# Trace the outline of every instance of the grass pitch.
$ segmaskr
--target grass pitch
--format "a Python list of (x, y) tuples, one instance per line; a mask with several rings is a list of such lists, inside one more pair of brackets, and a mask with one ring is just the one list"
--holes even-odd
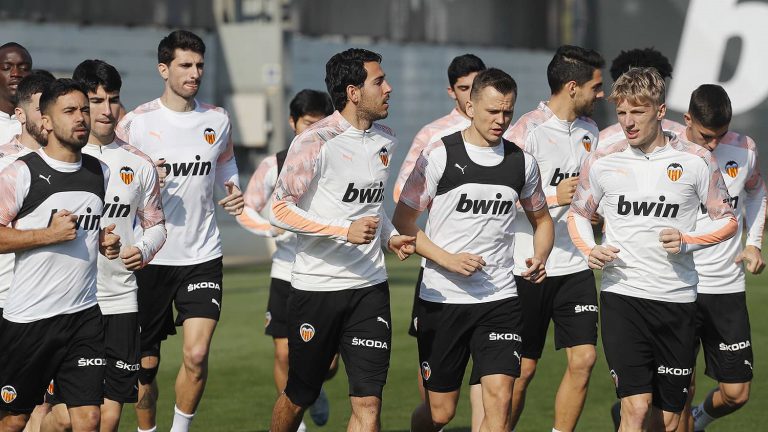
[[(223, 315), (213, 341), (210, 360), (210, 374), (204, 397), (192, 425), (193, 431), (268, 431), (271, 410), (276, 396), (272, 377), (273, 353), (272, 340), (263, 334), (264, 316), (269, 284), (269, 266), (263, 266), (225, 269)], [(418, 361), (415, 339), (407, 335), (414, 286), (419, 260), (412, 258), (403, 263), (390, 258), (388, 262), (390, 279), (393, 334), (391, 365), (383, 402), (382, 423), (384, 431), (408, 431), (411, 412), (420, 400), (416, 386)], [(768, 275), (748, 278), (748, 300), (752, 326), (752, 339), (755, 358), (755, 375), (750, 402), (740, 411), (713, 424), (707, 431), (764, 430), (768, 416), (765, 409), (768, 391), (761, 367), (768, 351), (768, 317), (762, 314), (768, 309)], [(546, 431), (552, 428), (554, 396), (565, 366), (565, 353), (554, 350), (550, 334), (537, 374), (529, 389), (525, 411), (518, 426), (517, 431)], [(598, 344), (598, 360), (593, 373), (586, 405), (579, 423), (579, 431), (610, 431), (612, 426), (608, 410), (615, 400), (615, 393), (602, 350)], [(162, 359), (159, 373), (160, 399), (158, 406), (158, 431), (169, 430), (173, 413), (174, 381), (180, 364), (181, 338), (175, 335), (162, 345)], [(306, 422), (310, 431), (344, 432), (349, 414), (346, 377), (342, 366), (335, 378), (326, 384), (326, 391), (331, 401), (331, 415), (329, 423), (321, 428), (314, 426), (307, 414)], [(445, 431), (470, 431), (468, 387), (464, 388), (457, 416)], [(132, 405), (126, 405), (120, 431), (136, 431), (135, 418)], [(702, 373), (698, 375), (696, 404), (715, 384)], [(700, 355), (698, 366), (703, 372), (703, 363)]]

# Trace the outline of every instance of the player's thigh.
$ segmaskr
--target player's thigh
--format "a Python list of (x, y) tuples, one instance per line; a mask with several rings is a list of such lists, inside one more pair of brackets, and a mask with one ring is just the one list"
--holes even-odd
[(419, 357), (423, 386), (431, 392), (448, 393), (458, 390), (461, 386), (467, 363), (470, 357), (471, 349), (470, 343), (475, 324), (471, 320), (470, 305), (429, 302), (419, 299), (419, 323), (417, 337)]
[(651, 302), (646, 309), (646, 314), (651, 322), (652, 336), (657, 369), (654, 378), (653, 405), (666, 412), (673, 413), (680, 413), (684, 407), (687, 399), (695, 362), (695, 347), (697, 342), (695, 336), (695, 325), (696, 303), (687, 303)]
[(521, 335), (523, 339), (521, 353), (523, 357), (534, 359), (541, 358), (546, 339), (549, 326), (552, 316), (554, 299), (560, 284), (561, 276), (546, 278), (541, 284), (535, 284), (516, 275), (515, 280), (517, 286), (518, 296), (522, 306), (522, 312), (523, 326)]
[(179, 269), (178, 286), (174, 300), (177, 311), (176, 325), (182, 325), (188, 318), (205, 318), (215, 321), (219, 320), (222, 306), (223, 282), (223, 267), (222, 258), (218, 257), (209, 261), (193, 265), (185, 266)]

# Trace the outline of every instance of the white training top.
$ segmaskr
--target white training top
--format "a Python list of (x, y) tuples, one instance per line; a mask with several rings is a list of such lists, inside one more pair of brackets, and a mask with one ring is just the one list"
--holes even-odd
[[(578, 176), (583, 162), (598, 146), (598, 129), (591, 119), (579, 117), (572, 122), (561, 120), (556, 117), (545, 102), (541, 102), (536, 110), (526, 113), (511, 127), (504, 133), (504, 138), (514, 143), (533, 156), (538, 163), (543, 188), (554, 225), (555, 238), (553, 248), (546, 265), (547, 276), (558, 276), (571, 274), (588, 269), (585, 259), (574, 245), (568, 233), (567, 224), (568, 206), (560, 206), (557, 202), (556, 186), (562, 181), (572, 176)], [(533, 255), (533, 237), (532, 228), (527, 218), (516, 218), (515, 227), (518, 234), (515, 249), (515, 261), (514, 274), (519, 276), (526, 269), (525, 260)]]
[(116, 130), (119, 138), (141, 151), (154, 161), (164, 158), (167, 175), (162, 191), (162, 204), (166, 219), (167, 243), (156, 255), (153, 264), (178, 266), (198, 264), (222, 256), (220, 237), (214, 214), (215, 204), (213, 196), (214, 183), (224, 188), (225, 182), (232, 181), (239, 187), (238, 173), (231, 139), (229, 117), (224, 109), (196, 101), (195, 109), (188, 112), (178, 112), (168, 109), (157, 99), (140, 106), (125, 116)]
[[(397, 232), (383, 210), (384, 189), (388, 178), (391, 157), (397, 142), (390, 129), (374, 123), (369, 130), (356, 130), (337, 110), (331, 115), (317, 122), (295, 137), (290, 147), (274, 192), (271, 221), (274, 225), (298, 233), (297, 253), (292, 272), (292, 286), (297, 289), (311, 291), (330, 291), (365, 288), (385, 281), (387, 277), (382, 249)], [(379, 232), (371, 243), (356, 245), (346, 241), (351, 222), (366, 216), (379, 217)]]
[(518, 202), (524, 210), (535, 211), (545, 207), (546, 203), (535, 159), (509, 142), (491, 147), (479, 147), (462, 141), (447, 141), (453, 135), (428, 146), (419, 159), (400, 196), (401, 202), (419, 211), (429, 208), (427, 235), (434, 244), (450, 253), (466, 252), (482, 256), (486, 264), (483, 269), (468, 277), (447, 270), (430, 260), (426, 260), (419, 296), (426, 301), (441, 303), (473, 304), (500, 300), (517, 295), (515, 280), (509, 269), (513, 267), (516, 236), (513, 220), (526, 215), (518, 212)]
[[(713, 152), (731, 198), (730, 202), (738, 222), (738, 229), (732, 238), (708, 248), (694, 252), (694, 260), (699, 276), (698, 293), (719, 294), (745, 292), (745, 276), (743, 264), (736, 264), (735, 260), (742, 250), (742, 235), (746, 226), (746, 244), (761, 249), (766, 210), (766, 187), (759, 170), (757, 146), (750, 137), (733, 132), (727, 132)], [(712, 223), (705, 212), (698, 212), (697, 229), (705, 229)]]
[(15, 115), (10, 115), (0, 110), (0, 143), (7, 143), (14, 139), (14, 138), (22, 133), (22, 126), (20, 122), (16, 119)]
[(265, 218), (260, 213), (266, 208), (271, 213), (272, 204), (272, 197), (278, 177), (277, 157), (272, 155), (263, 159), (252, 176), (244, 192), (245, 206), (243, 213), (237, 217), (237, 221), (242, 227), (258, 236), (274, 238), (276, 249), (272, 256), (271, 277), (290, 282), (291, 278), (291, 271), (296, 254), (297, 238), (296, 234), (290, 231), (285, 231), (278, 235), (278, 230)]
[[(695, 301), (698, 278), (691, 252), (721, 242), (733, 236), (737, 229), (737, 221), (728, 202), (729, 196), (720, 172), (709, 151), (668, 133), (668, 143), (647, 154), (630, 146), (627, 140), (600, 149), (584, 164), (568, 218), (568, 228), (575, 243), (586, 257), (595, 245), (590, 219), (601, 202), (605, 221), (603, 244), (618, 247), (618, 259), (604, 265), (601, 290), (629, 296), (668, 302), (683, 303)], [(682, 233), (682, 251), (677, 254), (668, 254), (659, 240), (661, 230), (666, 228), (676, 229)], [(715, 222), (703, 229), (697, 229), (696, 224), (701, 202), (706, 203), (708, 217)]]
[(109, 167), (95, 159), (83, 154), (81, 161), (69, 163), (51, 159), (42, 149), (16, 161), (0, 174), (0, 225), (12, 227), (19, 230), (43, 229), (49, 226), (52, 215), (59, 210), (67, 210), (76, 216), (77, 238), (66, 242), (16, 252), (13, 281), (6, 302), (3, 318), (16, 323), (27, 323), (59, 315), (75, 313), (96, 305), (97, 256), (99, 251), (100, 220), (103, 208), (103, 197), (109, 178)]
[[(10, 288), (13, 277), (13, 270), (15, 259), (15, 253), (10, 253), (6, 254), (0, 254), (0, 308), (4, 307), (8, 291)], [(0, 146), (0, 172), (14, 162), (17, 158), (32, 152), (32, 151), (20, 143), (16, 136), (8, 143)]]
[[(122, 249), (131, 246), (137, 247), (142, 253), (142, 266), (150, 262), (163, 245), (166, 237), (160, 192), (155, 166), (148, 157), (133, 147), (118, 140), (107, 145), (87, 144), (83, 149), (83, 153), (96, 157), (108, 166), (112, 175), (106, 190), (105, 203), (100, 226), (105, 227), (115, 223), (114, 233), (120, 236)], [(99, 254), (97, 293), (98, 303), (103, 314), (107, 315), (138, 312), (137, 285), (134, 273), (126, 268), (121, 259), (110, 260)], [(143, 234), (140, 238), (135, 238), (134, 225), (139, 225)]]

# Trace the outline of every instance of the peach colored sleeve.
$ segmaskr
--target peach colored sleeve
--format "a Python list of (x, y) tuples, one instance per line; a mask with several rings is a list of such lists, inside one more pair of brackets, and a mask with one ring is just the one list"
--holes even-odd
[(405, 184), (414, 168), (419, 157), (426, 146), (427, 146), (432, 135), (429, 127), (425, 125), (417, 134), (414, 139), (398, 174), (393, 191), (393, 196), (394, 202), (398, 202), (402, 190)]
[(572, 200), (567, 219), (567, 225), (569, 234), (574, 244), (585, 256), (589, 256), (592, 249), (596, 244), (591, 223), (591, 218), (597, 210), (599, 203), (602, 198), (602, 189), (597, 181), (598, 177), (594, 165), (598, 159), (599, 152), (591, 155), (587, 158), (582, 166), (576, 190)]
[(275, 183), (277, 175), (277, 158), (272, 154), (261, 162), (252, 176), (244, 192), (245, 208), (242, 214), (237, 216), (236, 220), (242, 227), (256, 235), (264, 237), (272, 237), (275, 233), (274, 228), (267, 219), (260, 214), (268, 203), (275, 188)]
[(17, 160), (0, 172), (0, 225), (10, 227), (21, 208), (24, 199), (29, 190), (30, 184), (30, 174), (26, 164), (22, 161)]
[(346, 241), (348, 230), (351, 222), (347, 220), (327, 218), (317, 214), (309, 212), (299, 207), (299, 203), (302, 197), (310, 188), (314, 179), (321, 174), (321, 151), (325, 142), (331, 137), (323, 137), (324, 129), (316, 128), (306, 131), (295, 138), (289, 149), (273, 195), (272, 213), (270, 219), (273, 225), (299, 234), (330, 237)]

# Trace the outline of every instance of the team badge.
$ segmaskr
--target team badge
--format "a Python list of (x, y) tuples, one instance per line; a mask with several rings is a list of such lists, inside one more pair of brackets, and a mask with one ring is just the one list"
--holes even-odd
[(728, 175), (733, 178), (735, 178), (738, 174), (739, 167), (737, 162), (730, 160), (732, 161), (728, 161), (725, 165), (725, 170)]
[(314, 337), (315, 333), (315, 329), (311, 324), (307, 323), (303, 323), (300, 327), (299, 332), (301, 338), (304, 342), (308, 342)]
[(14, 387), (9, 385), (5, 385), (0, 390), (0, 396), (5, 403), (8, 404), (14, 401), (17, 397), (17, 393)]
[(388, 166), (389, 161), (389, 157), (388, 150), (384, 147), (382, 147), (379, 152), (379, 157), (382, 163), (385, 167)]
[(47, 389), (47, 393), (51, 396), (55, 395), (54, 394), (54, 382), (52, 379)]
[(667, 168), (667, 174), (670, 180), (675, 181), (679, 180), (680, 178), (683, 174), (683, 166), (677, 163), (671, 163)]
[(125, 166), (120, 169), (120, 177), (123, 182), (127, 185), (131, 184), (134, 178), (134, 171), (129, 167)]
[(431, 369), (429, 363), (425, 361), (421, 363), (422, 378), (427, 382), (431, 375)]
[(591, 150), (592, 140), (588, 135), (584, 135), (584, 136), (582, 139), (582, 144), (587, 152), (590, 152)]
[(216, 139), (216, 135), (215, 131), (211, 128), (206, 128), (204, 131), (204, 138), (209, 144), (213, 144), (214, 143)]
[(610, 372), (610, 374), (613, 380), (616, 387), (618, 388), (619, 381), (617, 373), (616, 374), (615, 370), (611, 369)]
[(271, 312), (267, 311), (265, 314), (265, 328), (268, 327), (271, 322), (272, 317)]

